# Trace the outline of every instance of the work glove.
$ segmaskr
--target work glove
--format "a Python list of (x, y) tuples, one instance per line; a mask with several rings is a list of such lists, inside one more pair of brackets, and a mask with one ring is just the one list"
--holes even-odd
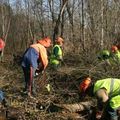
[(36, 77), (40, 74), (44, 74), (44, 70), (40, 71), (42, 72), (35, 72), (34, 78), (35, 77)]
[(36, 77), (40, 74), (39, 73), (35, 71), (34, 77)]
[(36, 70), (37, 73), (43, 73), (41, 72), (45, 69), (42, 67), (38, 67)]
[(38, 67), (35, 72), (34, 78), (35, 77), (37, 77), (40, 73), (43, 74), (44, 73), (44, 69), (42, 68), (39, 69)]

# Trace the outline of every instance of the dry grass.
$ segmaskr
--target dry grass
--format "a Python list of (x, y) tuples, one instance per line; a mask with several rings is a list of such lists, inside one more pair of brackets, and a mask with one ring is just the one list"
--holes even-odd
[[(87, 55), (87, 59), (82, 59), (86, 56), (81, 56), (77, 55), (73, 56), (70, 55), (65, 57), (65, 64), (57, 71), (51, 71), (49, 67), (47, 71), (46, 70), (46, 74), (45, 83), (43, 77), (36, 78), (37, 92), (37, 94), (36, 99), (33, 99), (29, 98), (22, 93), (24, 79), (23, 78), (23, 74), (20, 66), (16, 65), (17, 64), (12, 65), (9, 59), (6, 58), (4, 63), (0, 63), (0, 88), (2, 88), (6, 95), (6, 97), (9, 102), (9, 107), (7, 108), (8, 114), (8, 118), (12, 120), (14, 119), (17, 120), (78, 120), (87, 120), (89, 116), (88, 117), (88, 113), (79, 113), (62, 112), (62, 110), (58, 108), (51, 106), (54, 104), (71, 104), (81, 102), (80, 100), (79, 91), (79, 84), (82, 79), (86, 76), (92, 76), (93, 80), (95, 81), (102, 78), (111, 77), (115, 77), (119, 78), (120, 73), (119, 72), (119, 66), (113, 67), (110, 70), (110, 66), (105, 66), (105, 64), (98, 61), (97, 61), (95, 57), (91, 58), (90, 55)], [(46, 88), (45, 87), (48, 82), (51, 86), (51, 92), (48, 92)], [(90, 98), (86, 99), (89, 101)]]

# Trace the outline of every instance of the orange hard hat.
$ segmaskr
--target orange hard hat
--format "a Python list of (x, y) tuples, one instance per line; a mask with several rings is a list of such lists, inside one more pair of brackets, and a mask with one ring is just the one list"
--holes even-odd
[(61, 43), (62, 45), (64, 41), (63, 38), (59, 37), (55, 40), (56, 43), (61, 45)]
[(0, 37), (0, 50), (4, 48), (5, 47), (5, 43)]
[(39, 43), (43, 45), (45, 48), (46, 46), (46, 48), (51, 46), (51, 39), (48, 37), (46, 37), (42, 39), (37, 41), (37, 43)]
[(112, 52), (116, 52), (118, 49), (118, 47), (114, 45), (113, 45), (111, 49)]
[(91, 78), (89, 77), (87, 77), (87, 78), (83, 80), (80, 84), (80, 92), (85, 92), (88, 87), (89, 87), (91, 82)]

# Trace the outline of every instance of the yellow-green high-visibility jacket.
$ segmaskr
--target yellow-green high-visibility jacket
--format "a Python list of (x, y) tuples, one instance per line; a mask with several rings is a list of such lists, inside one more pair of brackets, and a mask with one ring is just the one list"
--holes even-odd
[(107, 92), (110, 99), (109, 103), (110, 101), (110, 106), (114, 109), (120, 107), (120, 79), (112, 78), (108, 78), (106, 79), (99, 80), (95, 83), (94, 88), (94, 94), (100, 89), (105, 88)]
[(120, 51), (116, 51), (116, 53), (112, 53), (111, 57), (110, 57), (109, 61), (112, 65), (119, 64), (120, 64)]
[(98, 57), (99, 60), (106, 60), (110, 58), (110, 54), (109, 50), (103, 50), (99, 52)]
[[(53, 64), (58, 65), (60, 63), (60, 59), (62, 59), (62, 53), (63, 55), (61, 47), (59, 45), (55, 45), (53, 48), (51, 57), (50, 58), (50, 64)], [(56, 50), (57, 48), (57, 52)]]

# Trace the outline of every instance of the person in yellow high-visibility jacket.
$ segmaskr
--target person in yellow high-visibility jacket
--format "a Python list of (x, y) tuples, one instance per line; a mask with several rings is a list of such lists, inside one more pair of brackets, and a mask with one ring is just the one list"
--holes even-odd
[(101, 61), (103, 61), (108, 64), (106, 65), (110, 65), (112, 68), (117, 65), (117, 66), (120, 65), (120, 52), (117, 47), (118, 46), (113, 45), (111, 48), (111, 50), (104, 50), (100, 51), (98, 55), (98, 59)]
[(114, 65), (115, 65), (118, 64), (116, 65), (120, 64), (120, 51), (119, 51), (117, 46), (112, 46), (111, 51), (111, 57), (109, 59), (109, 64)]
[(98, 54), (98, 59), (101, 60), (106, 60), (110, 58), (110, 51), (105, 49), (103, 50), (101, 50)]
[(56, 69), (60, 66), (61, 62), (62, 60), (63, 62), (63, 52), (62, 47), (64, 42), (63, 38), (59, 37), (55, 40), (55, 44), (52, 50), (52, 53), (50, 59), (50, 63), (52, 67), (52, 68)]
[(119, 117), (117, 113), (120, 108), (120, 79), (114, 78), (108, 78), (100, 80), (98, 80), (94, 83), (92, 83), (91, 78), (87, 77), (89, 78), (84, 79), (80, 84), (80, 93), (85, 94), (83, 95), (95, 96), (97, 99), (97, 103), (98, 103), (97, 105), (98, 111), (96, 115), (96, 118), (102, 120), (118, 120), (118, 116)]

